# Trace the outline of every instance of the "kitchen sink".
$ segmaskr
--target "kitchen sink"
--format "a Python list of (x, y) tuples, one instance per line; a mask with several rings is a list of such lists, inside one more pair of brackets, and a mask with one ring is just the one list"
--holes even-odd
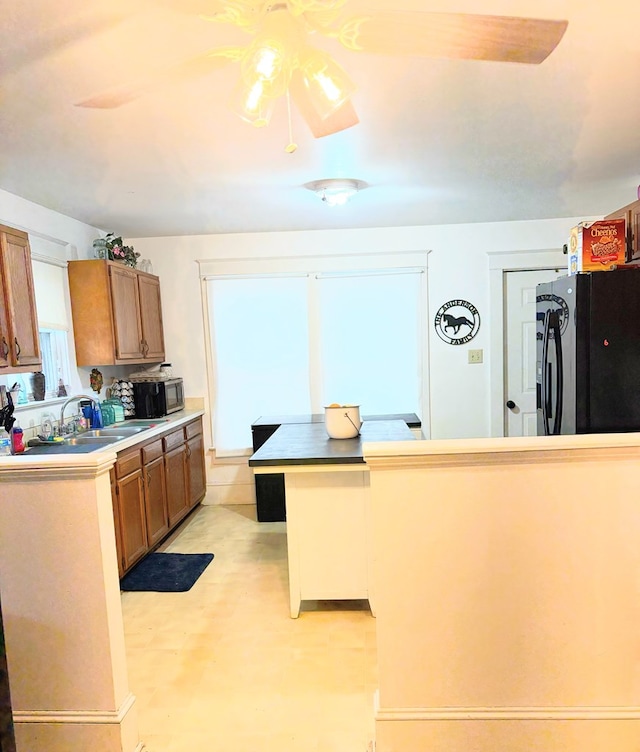
[(146, 429), (142, 427), (135, 427), (121, 426), (123, 427), (108, 428), (94, 429), (86, 431), (78, 435), (85, 437), (117, 437), (119, 439), (134, 435)]
[(83, 444), (92, 445), (90, 444), (97, 445), (110, 444), (127, 437), (121, 435), (99, 436), (88, 436), (85, 434), (83, 435), (66, 438), (63, 443), (69, 445), (78, 445)]
[(169, 422), (169, 418), (159, 418), (155, 419), (136, 419), (127, 421), (127, 427), (142, 427), (142, 429), (153, 427), (159, 424)]

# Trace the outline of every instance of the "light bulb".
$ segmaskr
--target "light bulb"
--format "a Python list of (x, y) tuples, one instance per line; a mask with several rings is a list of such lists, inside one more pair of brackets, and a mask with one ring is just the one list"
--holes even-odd
[(232, 94), (230, 105), (233, 110), (243, 119), (256, 127), (264, 127), (269, 124), (274, 107), (275, 100), (265, 92), (266, 85), (262, 80), (256, 80), (250, 85), (246, 85), (241, 79)]
[(315, 49), (302, 60), (301, 67), (304, 83), (309, 95), (311, 102), (319, 117), (325, 119), (338, 110), (353, 93), (356, 87), (342, 67), (329, 56)]

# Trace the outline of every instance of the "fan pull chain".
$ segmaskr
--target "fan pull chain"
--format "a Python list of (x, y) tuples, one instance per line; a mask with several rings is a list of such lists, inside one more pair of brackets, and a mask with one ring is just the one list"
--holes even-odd
[(289, 138), (289, 142), (285, 148), (285, 152), (291, 154), (295, 152), (298, 148), (297, 144), (293, 141), (292, 127), (291, 106), (289, 90), (287, 88), (286, 94), (287, 108), (288, 120)]

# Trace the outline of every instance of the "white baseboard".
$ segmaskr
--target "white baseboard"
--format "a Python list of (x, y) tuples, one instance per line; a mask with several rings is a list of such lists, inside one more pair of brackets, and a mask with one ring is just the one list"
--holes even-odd
[(506, 707), (490, 708), (468, 707), (414, 708), (377, 708), (375, 715), (376, 721), (438, 721), (463, 720), (470, 721), (495, 720), (640, 720), (640, 707)]
[(89, 710), (67, 711), (49, 711), (45, 710), (35, 711), (27, 711), (13, 710), (13, 719), (15, 723), (77, 724), (81, 725), (100, 724), (121, 724), (127, 714), (135, 703), (135, 696), (130, 692), (119, 708), (112, 711), (95, 711)]

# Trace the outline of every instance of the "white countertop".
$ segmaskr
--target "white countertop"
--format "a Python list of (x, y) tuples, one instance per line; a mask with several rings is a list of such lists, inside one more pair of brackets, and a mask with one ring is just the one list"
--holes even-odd
[(493, 453), (524, 453), (555, 452), (565, 450), (618, 449), (640, 448), (640, 431), (639, 432), (615, 433), (522, 437), (504, 437), (434, 440), (422, 440), (387, 442), (363, 442), (363, 449), (365, 458), (391, 455), (400, 456), (480, 454)]
[[(56, 453), (53, 449), (46, 454), (30, 454), (28, 449), (18, 456), (10, 455), (0, 457), (0, 475), (7, 472), (25, 471), (52, 470), (58, 468), (90, 468), (94, 469), (102, 465), (109, 467), (115, 462), (116, 453), (140, 443), (145, 442), (203, 415), (204, 411), (200, 409), (186, 409), (160, 419), (157, 425), (115, 442), (103, 445), (89, 452), (77, 453)], [(120, 425), (127, 426), (126, 420), (124, 423), (114, 424), (108, 428)]]

